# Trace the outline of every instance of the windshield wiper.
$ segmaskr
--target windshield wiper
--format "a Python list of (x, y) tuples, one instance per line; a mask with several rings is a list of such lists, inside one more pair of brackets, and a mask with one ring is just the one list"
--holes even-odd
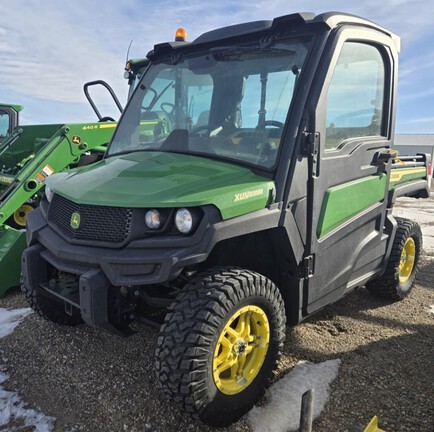
[(210, 52), (213, 56), (215, 60), (224, 60), (232, 58), (236, 58), (242, 56), (242, 55), (268, 53), (272, 54), (275, 53), (289, 54), (291, 55), (296, 54), (294, 50), (283, 48), (269, 47), (253, 46), (229, 46), (227, 47), (221, 47), (211, 48)]

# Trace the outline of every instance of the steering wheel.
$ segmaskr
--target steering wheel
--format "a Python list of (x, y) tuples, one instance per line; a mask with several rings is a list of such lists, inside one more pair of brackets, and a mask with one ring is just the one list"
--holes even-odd
[(284, 126), (284, 123), (279, 121), (273, 120), (266, 120), (261, 122), (256, 126), (257, 131), (258, 130), (260, 130), (264, 129), (269, 126), (278, 128), (282, 130)]
[(173, 112), (175, 108), (175, 104), (174, 104), (167, 102), (162, 102), (160, 106), (161, 110), (165, 112), (167, 115), (171, 115)]
[(114, 118), (107, 116), (105, 116), (98, 120), (98, 122), (107, 122), (111, 121), (115, 122), (116, 120)]
[(275, 127), (279, 129), (278, 134), (279, 139), (284, 127), (284, 123), (279, 121), (273, 120), (265, 120), (257, 125), (256, 128), (257, 133), (262, 135), (262, 140), (259, 151), (258, 161), (264, 161), (268, 159), (272, 154), (274, 148), (275, 150), (275, 145), (272, 140), (268, 138), (265, 129), (270, 126)]

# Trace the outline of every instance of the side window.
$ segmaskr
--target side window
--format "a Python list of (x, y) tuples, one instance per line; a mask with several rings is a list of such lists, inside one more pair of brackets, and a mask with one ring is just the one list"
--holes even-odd
[(4, 110), (0, 110), (0, 140), (4, 139), (9, 133), (10, 121), (10, 114)]
[(382, 126), (385, 86), (385, 67), (383, 58), (378, 48), (367, 44), (355, 42), (347, 42), (343, 46), (336, 65), (327, 96), (326, 133), (326, 150), (332, 150), (341, 147), (347, 139), (367, 136), (380, 136), (383, 130)]

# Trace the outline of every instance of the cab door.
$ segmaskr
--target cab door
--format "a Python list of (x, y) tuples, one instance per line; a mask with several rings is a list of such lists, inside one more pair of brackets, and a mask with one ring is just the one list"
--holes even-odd
[(311, 276), (306, 280), (304, 295), (305, 312), (310, 313), (339, 298), (347, 291), (363, 283), (380, 269), (386, 249), (387, 237), (383, 233), (386, 209), (385, 197), (388, 186), (387, 164), (377, 163), (376, 158), (379, 152), (389, 147), (393, 124), (392, 104), (396, 71), (396, 53), (386, 45), (391, 40), (379, 36), (378, 41), (373, 42), (371, 32), (364, 34), (364, 30), (350, 30), (343, 31), (331, 55), (315, 111), (315, 125), (317, 149), (310, 159), (310, 166), (308, 219), (311, 236), (308, 240), (305, 263)]

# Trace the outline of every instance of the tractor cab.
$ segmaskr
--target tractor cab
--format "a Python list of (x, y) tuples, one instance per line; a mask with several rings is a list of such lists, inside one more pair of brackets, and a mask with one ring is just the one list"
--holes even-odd
[(23, 110), (24, 107), (20, 105), (0, 104), (0, 143), (8, 137), (11, 133), (14, 128), (18, 125), (19, 121), (19, 112)]

